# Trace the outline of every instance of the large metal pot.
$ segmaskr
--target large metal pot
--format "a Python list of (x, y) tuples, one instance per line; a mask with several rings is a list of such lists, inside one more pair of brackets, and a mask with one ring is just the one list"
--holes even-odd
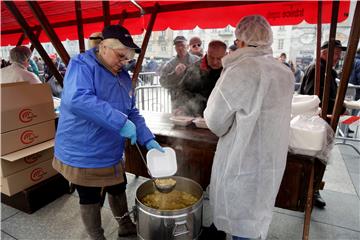
[(148, 207), (140, 202), (141, 199), (148, 194), (155, 192), (155, 188), (151, 179), (141, 185), (136, 192), (136, 212), (135, 217), (137, 224), (137, 231), (138, 239), (147, 240), (183, 240), (198, 239), (201, 230), (202, 220), (203, 196), (203, 191), (200, 185), (193, 180), (182, 177), (173, 176), (172, 178), (176, 180), (175, 190), (187, 192), (200, 199), (195, 204), (186, 208), (178, 210), (160, 210)]

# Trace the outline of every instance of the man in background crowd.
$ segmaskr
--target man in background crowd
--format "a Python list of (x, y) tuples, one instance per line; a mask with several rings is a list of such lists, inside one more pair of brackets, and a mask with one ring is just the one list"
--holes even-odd
[(176, 115), (182, 113), (178, 111), (178, 108), (182, 106), (187, 99), (183, 94), (183, 91), (181, 87), (181, 81), (187, 69), (197, 61), (199, 60), (199, 57), (187, 52), (188, 47), (186, 38), (183, 36), (177, 36), (173, 41), (177, 55), (168, 61), (162, 69), (160, 79), (159, 78), (160, 83), (164, 88), (168, 89), (171, 97), (172, 107), (172, 113)]
[(158, 68), (158, 65), (154, 58), (154, 56), (151, 56), (149, 60), (146, 64), (145, 67), (145, 71), (150, 72), (156, 72)]
[(11, 65), (10, 61), (6, 61), (5, 59), (1, 58), (1, 68), (3, 68), (7, 66)]
[(212, 40), (208, 45), (208, 51), (202, 59), (198, 61), (192, 66), (186, 72), (182, 80), (182, 84), (184, 88), (184, 91), (188, 93), (189, 100), (185, 106), (185, 110), (188, 115), (198, 116), (202, 116), (205, 108), (207, 100), (217, 81), (222, 71), (222, 64), (221, 60), (226, 54), (227, 47), (225, 43), (219, 40)]
[[(314, 95), (314, 91), (315, 73), (316, 67), (314, 62), (306, 69), (303, 77), (299, 94)], [(327, 40), (321, 45), (320, 64), (320, 92), (319, 97), (322, 102), (322, 100), (325, 80), (325, 76), (327, 60), (328, 56), (328, 50), (329, 44)], [(330, 79), (330, 86), (329, 99), (327, 113), (332, 114), (337, 92), (337, 86), (336, 81), (337, 75), (336, 71), (332, 68)], [(335, 46), (333, 59), (331, 63), (333, 68), (337, 64), (341, 56), (342, 51), (346, 51), (346, 47), (343, 47), (339, 40), (335, 40)], [(314, 191), (314, 205), (317, 207), (322, 208), (326, 206), (326, 202), (322, 198), (319, 191)]]
[(10, 50), (10, 59), (12, 63), (11, 65), (0, 69), (0, 73), (1, 77), (0, 82), (3, 83), (24, 82), (28, 81), (29, 83), (34, 84), (41, 83), (40, 79), (32, 72), (28, 71), (27, 68), (28, 68), (31, 55), (31, 51), (28, 47), (24, 46), (16, 46)]
[(103, 37), (102, 32), (96, 32), (92, 33), (89, 37), (88, 44), (88, 49), (90, 49), (98, 46), (103, 39)]
[[(65, 64), (61, 62), (60, 57), (59, 59), (56, 53), (52, 53), (54, 54), (49, 54), (49, 58), (51, 59), (55, 66), (58, 70), (62, 76), (64, 76), (66, 71), (66, 68)], [(50, 69), (46, 64), (45, 67), (44, 72), (46, 81), (48, 81), (53, 75), (53, 74)]]
[(301, 82), (301, 80), (304, 74), (300, 69), (300, 68), (295, 65), (291, 60), (289, 63), (291, 71), (293, 72), (295, 80), (295, 89), (293, 90), (297, 91), (299, 90)]
[[(352, 72), (350, 76), (349, 82), (355, 85), (360, 85), (360, 48), (358, 49), (357, 50), (356, 55), (354, 61)], [(360, 98), (360, 88), (357, 88), (356, 91), (355, 99), (353, 100), (359, 100)]]
[(203, 53), (202, 42), (200, 38), (195, 36), (196, 37), (192, 37), (189, 42), (189, 52), (194, 55), (201, 57), (203, 56)]
[(286, 53), (281, 53), (279, 59), (280, 63), (281, 62), (290, 68), (290, 64), (286, 62), (287, 58), (287, 57)]
[(40, 57), (34, 56), (33, 59), (37, 66), (39, 71), (41, 72), (44, 71), (44, 63)]
[(235, 51), (237, 50), (237, 46), (234, 44), (233, 44), (229, 46), (228, 50), (229, 54), (230, 54)]

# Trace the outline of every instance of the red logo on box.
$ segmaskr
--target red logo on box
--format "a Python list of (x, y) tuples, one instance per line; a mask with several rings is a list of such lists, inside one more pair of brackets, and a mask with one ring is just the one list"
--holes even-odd
[(29, 144), (33, 142), (34, 142), (34, 141), (38, 136), (32, 131), (34, 130), (28, 130), (24, 131), (21, 135), (20, 139), (23, 144)]
[(31, 109), (24, 109), (19, 112), (19, 120), (24, 123), (27, 123), (32, 121), (36, 116), (32, 111)]
[(38, 181), (43, 178), (44, 175), (48, 173), (46, 172), (45, 172), (43, 168), (36, 168), (31, 172), (31, 176), (30, 176), (32, 181)]
[(24, 158), (24, 162), (28, 164), (31, 164), (37, 161), (41, 156), (41, 154), (39, 153), (38, 153), (25, 157)]

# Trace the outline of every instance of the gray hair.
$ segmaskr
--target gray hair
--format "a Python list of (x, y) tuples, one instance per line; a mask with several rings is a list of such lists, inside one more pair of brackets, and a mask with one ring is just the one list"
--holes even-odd
[(16, 46), (10, 50), (10, 59), (13, 63), (14, 62), (22, 64), (27, 60), (29, 60), (32, 53), (30, 49), (28, 47), (24, 46)]
[(101, 41), (98, 47), (99, 47), (100, 54), (103, 50), (104, 45), (105, 46), (109, 48), (122, 50), (128, 59), (133, 59), (135, 55), (135, 50), (128, 47), (121, 43), (118, 39), (109, 38)]

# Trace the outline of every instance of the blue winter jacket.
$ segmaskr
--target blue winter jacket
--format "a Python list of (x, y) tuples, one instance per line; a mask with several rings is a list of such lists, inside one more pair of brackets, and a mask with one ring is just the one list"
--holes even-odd
[(131, 120), (137, 127), (137, 138), (139, 143), (143, 145), (155, 137), (146, 126), (144, 118), (140, 115), (138, 110), (135, 106), (135, 98), (129, 74), (123, 70), (115, 76), (100, 63), (96, 57), (95, 49), (91, 49), (72, 58), (68, 66), (64, 80), (64, 86), (60, 109), (60, 116), (55, 141), (55, 157), (67, 165), (80, 168), (99, 168), (108, 167), (118, 163), (122, 159), (124, 148), (124, 144), (125, 138), (121, 137), (120, 130), (124, 125), (127, 119)]

